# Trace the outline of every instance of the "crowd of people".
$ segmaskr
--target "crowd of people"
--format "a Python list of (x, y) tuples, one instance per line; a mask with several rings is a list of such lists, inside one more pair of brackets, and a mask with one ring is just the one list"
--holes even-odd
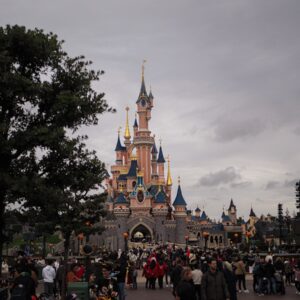
[(145, 288), (149, 290), (168, 288), (177, 300), (237, 300), (237, 293), (248, 293), (249, 276), (253, 276), (251, 291), (259, 296), (274, 294), (284, 295), (286, 286), (295, 285), (296, 293), (300, 295), (300, 263), (294, 258), (290, 259), (272, 256), (270, 252), (267, 256), (260, 256), (253, 253), (241, 253), (233, 249), (204, 251), (201, 249), (179, 248), (174, 245), (168, 246), (158, 246), (151, 249), (133, 248), (126, 252), (119, 250), (118, 252), (104, 251), (96, 257), (79, 261), (72, 257), (66, 264), (50, 256), (46, 260), (20, 256), (10, 263), (3, 261), (2, 266), (2, 273), (8, 273), (7, 278), (10, 279), (9, 287), (12, 300), (32, 300), (37, 294), (37, 286), (41, 292), (38, 299), (59, 299), (61, 294), (64, 280), (67, 284), (68, 299), (77, 299), (71, 288), (73, 282), (86, 282), (89, 293), (89, 300), (106, 300), (113, 299), (126, 300), (126, 289), (136, 290), (138, 286), (138, 276), (144, 277)]

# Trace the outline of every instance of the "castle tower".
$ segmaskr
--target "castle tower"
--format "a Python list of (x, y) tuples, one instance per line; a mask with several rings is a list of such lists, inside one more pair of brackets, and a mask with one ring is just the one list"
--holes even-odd
[(133, 127), (134, 137), (136, 137), (138, 129), (137, 117), (135, 114), (135, 119)]
[(200, 213), (201, 211), (199, 207), (197, 205), (197, 208), (195, 210), (195, 217), (200, 218)]
[(237, 211), (236, 207), (233, 202), (233, 199), (231, 199), (230, 204), (228, 210), (228, 215), (232, 223), (232, 224), (236, 224), (237, 222)]
[(136, 130), (136, 135), (134, 139), (134, 143), (136, 147), (138, 162), (139, 169), (144, 172), (144, 181), (147, 186), (151, 181), (151, 149), (154, 142), (153, 137), (151, 137), (151, 132), (148, 127), (148, 123), (151, 118), (151, 112), (153, 105), (153, 100), (154, 99), (150, 100), (147, 94), (144, 79), (144, 63), (142, 69), (142, 81), (140, 93), (137, 102), (136, 100), (137, 108), (137, 113), (139, 117), (139, 127), (137, 131)]
[(185, 236), (187, 232), (186, 224), (186, 220), (187, 216), (186, 207), (187, 205), (185, 200), (183, 197), (180, 184), (180, 176), (178, 179), (178, 188), (176, 197), (173, 203), (173, 205), (175, 209), (174, 216), (176, 223), (176, 243), (183, 244), (185, 243)]
[(158, 169), (159, 183), (161, 184), (165, 184), (165, 180), (164, 169), (165, 160), (162, 149), (161, 145), (160, 145), (158, 158), (157, 161)]
[[(159, 184), (158, 179), (157, 161), (157, 156), (158, 152), (156, 146), (155, 141), (154, 139), (154, 143), (151, 152), (151, 157), (152, 155), (151, 161), (152, 173), (151, 177), (152, 179), (152, 183), (156, 185)], [(154, 137), (155, 139), (155, 136)]]

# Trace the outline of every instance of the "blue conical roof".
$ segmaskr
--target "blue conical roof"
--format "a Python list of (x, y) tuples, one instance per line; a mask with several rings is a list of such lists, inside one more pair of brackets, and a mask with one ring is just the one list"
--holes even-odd
[(148, 100), (148, 97), (145, 84), (144, 79), (144, 77), (142, 77), (142, 80), (141, 87), (137, 102), (138, 102), (143, 98), (147, 100)]
[(157, 154), (158, 153), (155, 142), (153, 143), (155, 144), (153, 144), (151, 153), (153, 154)]
[(207, 219), (207, 215), (206, 215), (205, 211), (203, 211), (201, 216), (200, 219), (201, 220), (206, 220)]
[(160, 192), (156, 195), (155, 200), (154, 202), (157, 203), (166, 203), (166, 197), (163, 191), (158, 191)]
[(178, 188), (176, 197), (173, 203), (173, 206), (185, 206), (187, 205), (185, 199), (183, 197), (180, 185), (178, 185)]
[(136, 177), (137, 175), (137, 170), (138, 166), (137, 164), (137, 160), (131, 160), (131, 163), (130, 168), (128, 172), (127, 177)]
[(150, 89), (149, 95), (149, 99), (154, 99), (153, 95), (151, 90)]
[(157, 161), (159, 163), (165, 163), (164, 155), (163, 154), (162, 148), (160, 145), (159, 153)]
[(126, 149), (127, 148), (121, 145), (119, 134), (118, 136), (117, 143), (115, 149), (115, 151), (125, 151)]
[(133, 127), (138, 127), (138, 124), (137, 119), (136, 117), (134, 123)]
[(197, 205), (197, 209), (196, 207), (195, 212), (200, 212), (201, 211), (199, 207)]
[(118, 204), (126, 204), (127, 202), (127, 201), (123, 193), (121, 192), (117, 198), (115, 203)]

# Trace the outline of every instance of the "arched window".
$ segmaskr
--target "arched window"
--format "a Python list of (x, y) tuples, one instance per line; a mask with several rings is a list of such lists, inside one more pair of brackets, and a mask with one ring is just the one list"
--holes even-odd
[(132, 187), (133, 189), (136, 185), (136, 181), (133, 181), (132, 183)]
[(219, 242), (220, 244), (223, 243), (223, 237), (221, 236), (219, 236)]

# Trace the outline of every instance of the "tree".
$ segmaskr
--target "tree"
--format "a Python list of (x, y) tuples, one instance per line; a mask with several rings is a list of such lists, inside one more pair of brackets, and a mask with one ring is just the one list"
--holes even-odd
[[(58, 41), (57, 36), (52, 33), (46, 34), (40, 29), (28, 30), (24, 27), (14, 26), (0, 27), (0, 176), (0, 265), (5, 237), (4, 230), (5, 226), (4, 217), (7, 210), (15, 205), (27, 207), (36, 205), (42, 214), (43, 202), (52, 201), (65, 201), (71, 195), (66, 190), (64, 195), (53, 186), (49, 188), (45, 181), (49, 174), (45, 173), (50, 167), (52, 161), (54, 170), (56, 155), (60, 155), (66, 149), (74, 154), (73, 158), (76, 163), (75, 153), (80, 156), (81, 161), (95, 162), (99, 171), (100, 164), (93, 153), (88, 153), (81, 141), (85, 138), (75, 135), (79, 127), (97, 124), (99, 114), (114, 111), (103, 98), (105, 94), (96, 92), (91, 88), (91, 83), (99, 79), (104, 71), (95, 71), (90, 69), (91, 62), (85, 61), (83, 56), (71, 58), (62, 49), (63, 41)], [(43, 190), (43, 199), (36, 199), (35, 194), (40, 195)], [(70, 214), (74, 212), (62, 211), (62, 214)], [(63, 159), (56, 161), (63, 163)], [(68, 179), (65, 174), (64, 179)], [(78, 167), (77, 172), (81, 171)]]
[[(26, 176), (27, 181), (23, 192), (27, 200), (23, 206), (25, 211), (28, 211), (32, 221), (44, 222), (45, 219), (47, 226), (47, 232), (51, 233), (55, 230), (59, 229), (64, 239), (64, 262), (67, 264), (70, 246), (70, 240), (73, 233), (77, 234), (82, 233), (86, 235), (96, 232), (100, 234), (103, 228), (99, 222), (99, 218), (105, 215), (103, 203), (107, 195), (98, 191), (101, 189), (101, 183), (108, 175), (104, 165), (97, 157), (95, 152), (87, 150), (84, 143), (78, 138), (66, 139), (60, 141), (56, 147), (44, 155), (38, 162), (38, 166), (33, 168)], [(63, 285), (62, 295), (65, 295), (65, 281)]]

